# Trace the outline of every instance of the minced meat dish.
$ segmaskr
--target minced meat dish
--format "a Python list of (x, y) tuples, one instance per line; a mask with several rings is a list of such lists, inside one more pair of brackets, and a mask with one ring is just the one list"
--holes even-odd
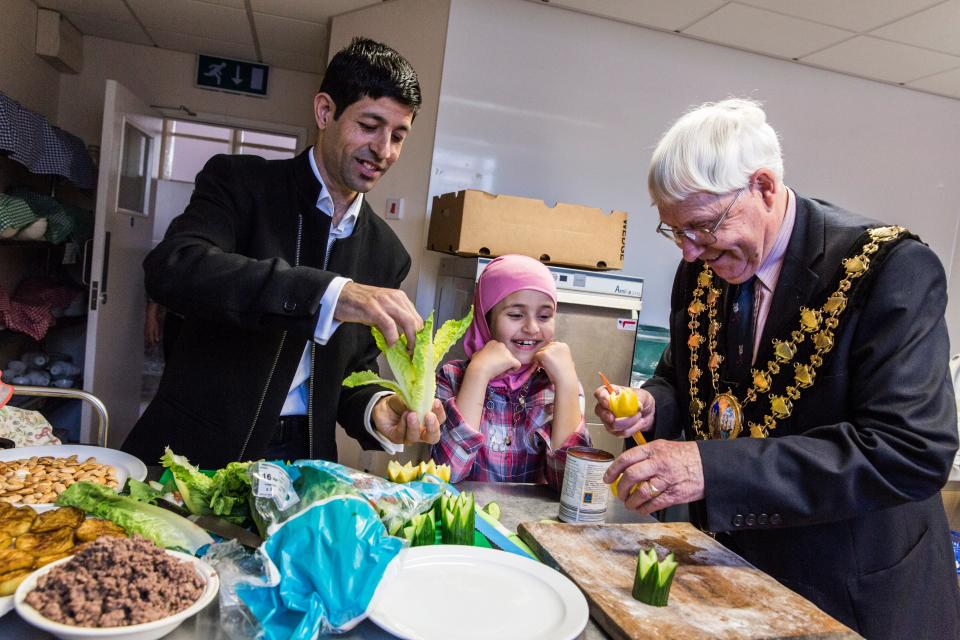
[(132, 538), (102, 537), (80, 551), (73, 558), (39, 578), (36, 588), (27, 595), (26, 602), (46, 618), (59, 623), (84, 627), (115, 627), (144, 623), (163, 618), (185, 609), (195, 602), (204, 590), (205, 583), (190, 563), (180, 561), (144, 538), (136, 536)]

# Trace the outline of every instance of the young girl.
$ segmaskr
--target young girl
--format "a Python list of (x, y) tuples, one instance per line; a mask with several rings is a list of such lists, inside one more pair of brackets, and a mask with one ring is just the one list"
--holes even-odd
[(507, 255), (491, 261), (481, 274), (475, 290), (474, 318), (463, 343), (468, 360), (447, 362), (438, 373), (437, 398), (444, 403), (447, 419), (441, 427), (441, 438), (431, 451), (434, 461), (451, 465), (451, 482), (463, 480), (537, 482), (544, 480), (559, 490), (567, 447), (591, 445), (583, 415), (583, 394), (568, 345), (554, 340), (557, 299), (555, 281), (547, 268), (537, 260), (521, 255)]

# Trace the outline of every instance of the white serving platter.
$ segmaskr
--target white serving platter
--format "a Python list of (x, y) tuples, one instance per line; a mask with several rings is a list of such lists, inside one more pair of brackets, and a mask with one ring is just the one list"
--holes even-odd
[(23, 459), (46, 456), (60, 458), (67, 458), (72, 455), (76, 455), (81, 462), (91, 457), (100, 463), (110, 465), (115, 469), (118, 488), (122, 488), (128, 478), (144, 481), (147, 475), (147, 468), (141, 460), (125, 452), (109, 448), (87, 445), (43, 445), (0, 450), (0, 461), (6, 462)]
[[(376, 591), (369, 610), (369, 618), (383, 629), (405, 640), (487, 640), (491, 638), (509, 638), (517, 640), (571, 640), (579, 637), (588, 622), (589, 611), (586, 599), (574, 583), (557, 571), (536, 561), (494, 549), (455, 545), (437, 545), (403, 549), (391, 564)], [(429, 606), (424, 606), (424, 594), (429, 594)]]

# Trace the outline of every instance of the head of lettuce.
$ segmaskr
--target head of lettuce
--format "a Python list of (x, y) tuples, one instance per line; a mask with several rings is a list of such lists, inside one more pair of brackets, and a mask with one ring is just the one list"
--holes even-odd
[[(419, 425), (424, 425), (427, 414), (435, 410), (436, 378), (436, 369), (446, 352), (463, 336), (473, 319), (473, 307), (461, 320), (448, 320), (433, 334), (433, 313), (425, 320), (423, 328), (416, 333), (414, 347), (411, 354), (406, 337), (403, 333), (392, 346), (388, 345), (382, 333), (375, 327), (370, 328), (378, 347), (385, 355), (395, 380), (388, 380), (371, 371), (354, 372), (343, 381), (343, 386), (350, 387), (371, 384), (379, 385), (396, 393), (390, 403), (392, 410), (399, 414), (410, 412), (415, 414)], [(408, 443), (422, 438), (404, 438)], [(395, 399), (399, 400), (403, 406), (399, 406)], [(411, 417), (409, 424), (414, 424)]]

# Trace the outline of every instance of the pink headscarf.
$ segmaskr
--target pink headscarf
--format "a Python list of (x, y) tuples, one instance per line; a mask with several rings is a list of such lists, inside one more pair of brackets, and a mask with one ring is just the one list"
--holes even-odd
[[(499, 302), (514, 292), (522, 290), (532, 290), (544, 293), (557, 303), (556, 283), (548, 268), (535, 259), (521, 255), (505, 255), (492, 260), (482, 272), (475, 288), (474, 305), (474, 318), (466, 333), (464, 341), (464, 349), (468, 359), (493, 338), (485, 315)], [(527, 381), (537, 368), (533, 363), (517, 371), (509, 371), (490, 380), (489, 385), (509, 388), (514, 391), (518, 389)]]

